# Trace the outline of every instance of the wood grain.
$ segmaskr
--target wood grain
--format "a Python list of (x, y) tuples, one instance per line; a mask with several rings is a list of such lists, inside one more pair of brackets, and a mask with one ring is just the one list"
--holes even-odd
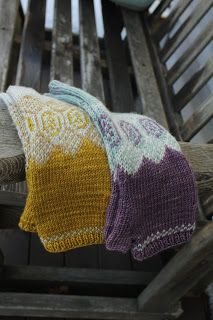
[(143, 28), (141, 23), (139, 14), (129, 10), (123, 9), (123, 13), (124, 21), (127, 32), (127, 37), (134, 71), (138, 90), (143, 109), (142, 113), (153, 118), (166, 128), (168, 127), (166, 116), (163, 107), (162, 102), (159, 91), (153, 68), (149, 50)]
[(33, 88), (39, 91), (40, 87), (40, 80), (42, 57), (42, 50), (44, 38), (45, 7), (46, 0), (38, 0), (36, 1), (30, 0), (25, 18), (24, 27), (22, 38), (20, 53), (17, 72), (16, 83), (18, 85), (25, 85)]
[(191, 241), (182, 248), (169, 262), (161, 271), (157, 276), (141, 294), (138, 298), (139, 307), (141, 311), (152, 312), (163, 312), (172, 310), (174, 306), (184, 294), (186, 294), (192, 287), (196, 285), (203, 276), (209, 273), (212, 268), (213, 256), (213, 223), (210, 222), (193, 236)]
[(51, 65), (51, 72), (50, 76), (51, 80), (55, 79), (71, 85), (73, 84), (73, 54), (72, 50), (73, 46), (72, 41), (72, 32), (71, 9), (71, 0), (55, 0), (54, 18), (54, 22), (52, 36), (52, 42)]
[(1, 55), (0, 62), (0, 92), (6, 89), (7, 78), (9, 67), (10, 60), (13, 41), (15, 31), (17, 12), (18, 14), (18, 8), (19, 2), (18, 0), (10, 1), (0, 0), (0, 51)]
[(184, 2), (180, 1), (174, 6), (173, 7), (168, 17), (163, 19), (157, 23), (156, 24), (157, 20), (155, 19), (155, 15), (152, 15), (154, 16), (150, 19), (153, 19), (151, 26), (152, 26), (152, 34), (156, 41), (159, 41), (166, 33), (168, 34), (175, 25), (178, 20), (193, 0), (185, 0)]
[(198, 110), (194, 112), (191, 116), (184, 124), (181, 131), (182, 131), (182, 136), (184, 140), (184, 141), (188, 141), (204, 127), (206, 123), (212, 119), (213, 117), (213, 96), (210, 96), (199, 108)]
[(178, 111), (182, 110), (182, 109), (199, 91), (207, 82), (212, 76), (213, 74), (213, 57), (210, 57), (205, 64), (205, 65), (200, 67), (192, 76), (184, 85), (177, 94), (173, 96), (173, 101), (175, 109)]
[(170, 85), (176, 81), (180, 76), (188, 67), (197, 57), (208, 44), (209, 44), (213, 37), (213, 23), (211, 20), (210, 22), (207, 26), (198, 36), (195, 40), (186, 50), (168, 72), (167, 74), (167, 78), (168, 82)]
[(112, 285), (117, 286), (121, 285), (130, 286), (144, 286), (148, 284), (157, 274), (157, 272), (141, 271), (124, 271), (92, 269), (80, 268), (76, 268), (64, 267), (62, 268), (50, 266), (51, 267), (43, 266), (3, 266), (4, 276), (4, 281), (18, 281), (21, 283), (28, 283), (35, 287), (37, 283), (45, 285), (52, 283), (72, 285), (79, 285), (83, 284), (90, 285)]
[(204, 1), (200, 1), (192, 13), (178, 30), (172, 38), (168, 38), (167, 42), (163, 48), (160, 53), (162, 61), (165, 62), (174, 52), (177, 48), (186, 38), (193, 29), (200, 21), (203, 17), (208, 11), (211, 7), (212, 5), (212, 1), (210, 0), (206, 0)]
[(139, 312), (137, 308), (137, 303), (136, 299), (126, 298), (97, 297), (81, 296), (72, 296), (52, 294), (19, 293), (1, 292), (0, 295), (0, 315), (33, 316), (48, 317), (57, 318), (62, 317), (69, 318), (92, 319), (109, 319), (113, 320), (117, 319), (136, 320), (155, 320), (164, 318), (168, 316), (168, 314), (146, 313)]
[(81, 0), (79, 4), (80, 6), (80, 39), (81, 61), (81, 73), (82, 89), (97, 97), (103, 102), (105, 102), (104, 89), (103, 84), (103, 80), (101, 72), (100, 52), (97, 35), (94, 10), (93, 1)]
[(121, 38), (121, 32), (123, 24), (122, 19), (121, 13), (118, 7), (112, 3), (107, 0), (102, 2), (103, 19), (104, 23), (106, 52), (108, 69), (109, 71), (109, 81), (112, 103), (112, 110), (115, 112), (130, 112), (134, 110), (134, 104), (131, 84), (129, 75), (128, 70), (127, 58), (126, 57), (124, 43)]
[[(209, 144), (192, 144), (180, 142), (181, 148), (191, 164), (200, 181), (205, 180), (206, 178), (205, 174), (211, 175), (213, 172), (213, 146)], [(8, 144), (8, 140), (4, 139), (0, 144), (1, 148), (8, 150), (6, 154), (10, 154), (10, 157), (4, 157), (0, 158), (0, 184), (8, 182), (7, 181), (14, 182), (19, 181), (23, 179), (23, 175), (25, 164), (24, 158), (24, 154), (18, 155), (16, 150), (15, 150)], [(8, 118), (7, 111), (8, 110), (4, 109), (5, 119)], [(14, 140), (13, 133), (9, 140), (12, 141)], [(6, 122), (4, 126), (7, 127)]]

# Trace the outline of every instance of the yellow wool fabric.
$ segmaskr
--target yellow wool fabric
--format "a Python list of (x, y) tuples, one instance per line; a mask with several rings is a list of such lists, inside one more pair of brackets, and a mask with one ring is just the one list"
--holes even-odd
[(15, 105), (11, 103), (10, 112), (18, 130), (26, 156), (26, 177), (28, 189), (28, 194), (25, 208), (18, 226), (25, 231), (37, 232), (46, 250), (53, 252), (63, 252), (73, 248), (102, 243), (106, 212), (111, 192), (110, 175), (106, 154), (99, 134), (86, 113), (78, 108), (51, 98), (42, 96), (31, 89), (22, 88), (22, 91), (15, 95)]

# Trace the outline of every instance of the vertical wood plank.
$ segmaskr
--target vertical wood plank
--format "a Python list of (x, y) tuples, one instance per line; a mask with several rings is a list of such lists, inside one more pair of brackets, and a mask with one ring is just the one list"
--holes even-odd
[(50, 266), (63, 266), (63, 254), (61, 253), (50, 253), (45, 250), (37, 234), (32, 233), (34, 234), (31, 234), (30, 255), (30, 260), (29, 258), (30, 265)]
[[(80, 41), (81, 63), (81, 76), (82, 88), (88, 92), (92, 94), (97, 96), (97, 92), (99, 98), (104, 102), (104, 97), (103, 82), (99, 80), (101, 79), (100, 62), (100, 54), (98, 46), (96, 31), (95, 19), (94, 12), (93, 1), (79, 1), (80, 21)], [(99, 251), (98, 246), (93, 245), (91, 246), (75, 249), (65, 253), (65, 265), (72, 267), (99, 268)]]
[(98, 43), (95, 20), (94, 9), (93, 1), (82, 0), (79, 2), (80, 10), (80, 39), (81, 69), (81, 73), (82, 89), (97, 97), (103, 102), (105, 101), (104, 92), (103, 81), (101, 72), (100, 55), (100, 51)]
[[(99, 93), (98, 97), (104, 102), (104, 96), (103, 85), (102, 81), (99, 81), (99, 77), (101, 76), (99, 62), (100, 64), (100, 54), (98, 46), (96, 31), (93, 3), (92, 1), (79, 1), (80, 23), (80, 40), (81, 62), (81, 76), (82, 88), (88, 92), (95, 95)], [(65, 262), (66, 266), (78, 267), (97, 268), (99, 267), (99, 251), (98, 246), (92, 245), (94, 246), (90, 246), (72, 250), (66, 253), (65, 258)]]
[(92, 246), (83, 247), (75, 249), (70, 250), (65, 253), (65, 266), (69, 267), (78, 268), (99, 268), (99, 259), (98, 246), (96, 245), (90, 245)]
[[(42, 58), (42, 44), (44, 36), (45, 5), (45, 0), (34, 1), (32, 0), (29, 3), (28, 10), (25, 17), (24, 27), (19, 58), (18, 63), (16, 79), (16, 84), (30, 86), (39, 90), (40, 86), (40, 78)], [(5, 247), (8, 263), (13, 263), (13, 261), (18, 264), (27, 264), (30, 260), (30, 250), (31, 234), (19, 230), (8, 230), (6, 234), (11, 234), (10, 238), (11, 242), (7, 242), (8, 239), (2, 234), (3, 239), (2, 243), (3, 251)], [(27, 190), (26, 183), (21, 183), (19, 184), (15, 184), (15, 191), (20, 192), (24, 192)]]
[[(30, 242), (29, 263), (32, 265), (56, 266), (62, 266), (63, 264), (64, 258), (62, 253), (58, 253), (54, 254), (47, 252), (44, 248), (37, 234), (30, 234)], [(43, 59), (38, 59), (37, 61), (39, 73), (38, 78), (39, 83), (38, 86), (39, 86), (38, 90), (42, 92), (46, 92), (50, 76), (50, 69), (49, 60), (43, 63)], [(40, 27), (40, 32), (44, 34), (44, 25), (45, 3), (43, 0), (42, 15), (41, 20), (38, 24)], [(43, 48), (41, 44), (39, 56), (42, 57), (43, 53)], [(34, 42), (37, 43), (37, 39), (35, 35), (32, 40), (34, 46)], [(34, 11), (31, 13), (34, 14)], [(50, 59), (49, 54), (48, 57)]]
[(72, 41), (72, 33), (71, 10), (71, 0), (55, 0), (54, 18), (54, 22), (52, 36), (52, 43), (51, 66), (51, 72), (50, 76), (51, 80), (55, 79), (71, 85), (73, 84), (73, 64)]
[[(24, 30), (23, 32), (21, 46), (17, 72), (16, 84), (29, 86), (39, 91), (40, 91), (41, 86), (42, 60), (44, 33), (45, 16), (46, 0), (33, 1), (35, 0), (30, 0), (27, 11), (24, 24)], [(36, 234), (27, 234), (29, 238), (28, 259), (28, 263), (36, 265), (62, 265), (63, 257), (62, 255), (52, 255), (44, 250)], [(20, 184), (16, 187), (20, 189)], [(23, 189), (23, 183), (22, 186)]]
[(151, 117), (157, 121), (166, 128), (168, 127), (166, 116), (164, 110), (162, 103), (160, 94), (154, 72), (146, 38), (144, 32), (143, 28), (141, 23), (139, 14), (129, 10), (123, 9), (123, 15), (125, 24), (127, 31), (127, 35), (132, 62), (136, 79), (137, 86), (143, 109), (144, 114)]
[(0, 63), (0, 91), (4, 91), (6, 87), (7, 77), (8, 73), (12, 47), (15, 29), (18, 10), (19, 0), (9, 1), (0, 0), (0, 50), (1, 54)]
[(148, 19), (144, 18), (144, 31), (146, 35), (146, 38), (149, 39), (149, 47), (152, 54), (152, 57), (153, 67), (155, 71), (156, 77), (161, 95), (164, 107), (168, 120), (169, 128), (171, 132), (176, 138), (177, 139), (181, 141), (182, 139), (180, 131), (180, 125), (184, 124), (183, 123), (183, 120), (181, 116), (178, 112), (175, 112), (172, 100), (173, 93), (171, 88), (165, 78), (166, 70), (164, 65), (162, 65), (161, 61), (160, 61), (157, 48), (157, 44), (153, 41), (151, 34), (150, 26), (148, 22)]
[(19, 59), (17, 72), (16, 83), (18, 85), (25, 85), (33, 88), (39, 91), (40, 87), (40, 81), (42, 57), (42, 48), (44, 37), (45, 8), (46, 0), (38, 0), (36, 1), (30, 0), (27, 12), (25, 18), (24, 28), (23, 33)]
[(11, 229), (9, 230), (1, 230), (0, 235), (0, 247), (3, 253), (4, 257), (4, 264), (13, 265), (24, 265), (28, 263), (28, 249), (29, 237), (28, 233), (16, 229), (12, 230)]
[(133, 106), (134, 104), (132, 91), (129, 74), (128, 73), (128, 66), (126, 57), (125, 52), (124, 44), (121, 38), (121, 32), (123, 24), (121, 13), (119, 8), (114, 4), (106, 0), (103, 0), (102, 3), (104, 26), (105, 33), (104, 35), (106, 50), (107, 62), (109, 70), (109, 82), (111, 91), (112, 103), (112, 108), (114, 112), (128, 112), (133, 111)]

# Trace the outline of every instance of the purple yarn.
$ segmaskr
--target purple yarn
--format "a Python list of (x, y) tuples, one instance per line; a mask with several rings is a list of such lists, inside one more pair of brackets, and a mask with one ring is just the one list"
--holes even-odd
[(81, 90), (53, 80), (49, 87), (52, 96), (81, 107), (91, 117), (101, 136), (105, 147), (111, 172), (112, 192), (106, 215), (105, 236), (106, 247), (110, 250), (125, 252), (131, 250), (134, 258), (141, 261), (166, 249), (188, 241), (195, 227), (195, 219), (197, 208), (197, 194), (195, 181), (193, 173), (176, 140), (161, 126), (155, 121), (145, 116), (134, 114), (120, 114), (112, 113), (96, 98)]
[[(105, 231), (105, 240), (107, 249), (119, 251), (124, 253), (131, 249), (134, 258), (141, 261), (166, 249), (180, 244), (189, 240), (193, 231), (193, 227), (197, 209), (197, 196), (194, 176), (190, 167), (183, 154), (175, 150), (166, 148), (164, 157), (161, 162), (157, 164), (149, 159), (144, 159), (139, 169), (134, 175), (130, 175), (121, 168), (118, 169), (117, 176), (117, 181), (113, 182), (113, 194), (108, 208)], [(144, 246), (146, 247), (139, 246), (153, 234), (157, 238)]]

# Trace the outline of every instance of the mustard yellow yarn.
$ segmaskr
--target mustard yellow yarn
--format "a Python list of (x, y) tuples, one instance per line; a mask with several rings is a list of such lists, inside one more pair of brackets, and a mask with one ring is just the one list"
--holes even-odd
[(85, 112), (74, 106), (40, 95), (32, 89), (19, 87), (19, 92), (16, 88), (12, 89), (13, 102), (10, 106), (10, 113), (17, 127), (23, 146), (26, 158), (26, 177), (28, 189), (28, 194), (24, 211), (20, 218), (19, 227), (26, 231), (37, 232), (46, 250), (53, 252), (63, 252), (71, 249), (88, 245), (103, 243), (103, 235), (105, 220), (105, 216), (111, 192), (110, 173), (106, 154), (99, 133)]
[[(105, 152), (99, 147), (84, 138), (83, 144), (77, 154), (73, 156), (65, 153), (59, 149), (54, 150), (51, 154), (47, 162), (43, 164), (37, 164), (34, 160), (30, 161), (27, 171), (27, 183), (29, 190), (29, 194), (24, 212), (21, 217), (19, 224), (20, 228), (27, 231), (37, 231), (40, 238), (45, 248), (51, 252), (56, 252), (65, 251), (73, 248), (85, 246), (91, 244), (98, 244), (103, 243), (103, 231), (105, 220), (105, 214), (110, 195), (110, 180)], [(36, 226), (35, 230), (29, 222), (33, 220)]]

